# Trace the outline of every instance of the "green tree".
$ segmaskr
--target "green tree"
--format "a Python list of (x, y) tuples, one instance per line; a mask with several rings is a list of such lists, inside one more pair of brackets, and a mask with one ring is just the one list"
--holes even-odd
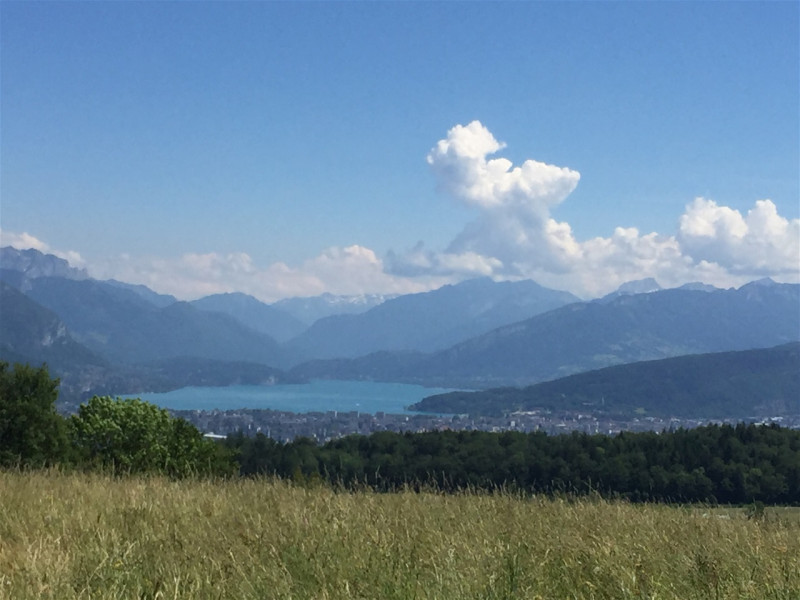
[(72, 439), (79, 456), (88, 465), (106, 468), (116, 473), (131, 473), (154, 472), (177, 476), (197, 474), (227, 474), (235, 468), (224, 448), (218, 446), (212, 441), (204, 438), (196, 428), (184, 420), (171, 417), (166, 410), (138, 399), (125, 399), (95, 396), (79, 407), (78, 414), (71, 417)]
[(15, 364), (12, 370), (7, 362), (0, 361), (0, 465), (44, 466), (64, 459), (68, 450), (65, 422), (55, 409), (59, 380), (50, 378), (46, 365), (37, 368), (29, 365)]

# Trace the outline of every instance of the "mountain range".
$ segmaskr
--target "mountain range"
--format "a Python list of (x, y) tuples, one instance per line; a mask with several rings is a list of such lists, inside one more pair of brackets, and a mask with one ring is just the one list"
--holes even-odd
[(495, 282), (489, 278), (479, 278), (452, 285), (446, 285), (430, 292), (406, 295), (391, 299), (361, 314), (337, 315), (318, 320), (287, 345), (309, 358), (327, 358), (356, 357), (379, 351), (409, 351), (428, 352), (443, 349), (506, 324), (512, 323), (581, 300), (570, 293), (547, 289), (529, 280), (514, 282)]
[(496, 282), (487, 278), (466, 281), (428, 292), (390, 298), (375, 296), (290, 299), (269, 305), (244, 294), (220, 294), (185, 303), (140, 285), (95, 280), (58, 257), (4, 247), (0, 251), (0, 279), (3, 283), (0, 310), (0, 360), (48, 361), (82, 395), (119, 385), (115, 393), (132, 393), (180, 385), (223, 385), (236, 382), (298, 381), (310, 378), (368, 379), (476, 389), (513, 385), (527, 385), (609, 366), (692, 354), (763, 348), (800, 341), (800, 286), (764, 280), (726, 291), (699, 283), (676, 289), (662, 289), (654, 279), (628, 283), (612, 295), (586, 302), (568, 293), (545, 288), (532, 281)]
[(351, 379), (359, 376), (388, 381), (405, 381), (445, 387), (485, 388), (503, 385), (525, 385), (613, 365), (692, 354), (768, 347), (800, 340), (800, 285), (761, 280), (735, 289), (708, 291), (689, 289), (671, 289), (639, 294), (623, 294), (611, 299), (571, 304), (495, 330), (434, 353), (411, 355), (407, 353), (394, 356), (378, 353), (349, 360), (311, 361), (292, 370), (298, 377)]

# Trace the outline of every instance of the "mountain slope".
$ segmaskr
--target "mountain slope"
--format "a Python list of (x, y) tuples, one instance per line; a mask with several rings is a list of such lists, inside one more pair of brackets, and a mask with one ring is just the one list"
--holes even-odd
[(36, 365), (45, 363), (57, 369), (62, 369), (90, 365), (104, 366), (105, 361), (72, 338), (64, 324), (55, 313), (41, 306), (16, 289), (4, 282), (0, 282), (0, 359), (10, 362), (26, 362)]
[(130, 284), (112, 279), (103, 281), (113, 286), (132, 291), (145, 300), (158, 307), (163, 308), (178, 301), (174, 296), (155, 292), (146, 286), (138, 284)]
[(298, 381), (278, 369), (248, 361), (228, 361), (188, 357), (168, 358), (135, 365), (113, 365), (75, 340), (57, 315), (6, 283), (0, 281), (0, 360), (12, 363), (26, 363), (37, 366), (46, 363), (51, 376), (60, 378), (59, 406), (73, 409), (80, 402), (93, 395), (135, 394), (145, 391), (166, 391), (190, 385), (205, 386), (219, 386), (239, 384), (290, 383)]
[(354, 357), (380, 351), (432, 351), (442, 349), (505, 324), (511, 323), (580, 300), (571, 294), (545, 288), (530, 280), (517, 282), (495, 282), (488, 278), (481, 278), (443, 287), (430, 292), (401, 296), (387, 301), (362, 314), (333, 316), (319, 320), (306, 331), (290, 342), (290, 346), (306, 355), (317, 358)]
[(227, 315), (201, 311), (183, 302), (177, 302), (160, 309), (132, 290), (94, 280), (76, 281), (55, 277), (43, 277), (31, 281), (30, 297), (59, 315), (76, 339), (94, 351), (118, 363), (137, 363), (184, 356), (222, 360), (244, 360), (276, 366), (283, 366), (286, 354), (273, 339), (246, 327)]
[(300, 334), (306, 329), (306, 325), (287, 312), (275, 307), (263, 303), (251, 296), (241, 293), (227, 293), (208, 296), (190, 302), (191, 305), (203, 311), (224, 313), (234, 318), (245, 326), (270, 336), (280, 342), (288, 340)]
[(58, 406), (74, 409), (79, 401), (94, 393), (103, 393), (110, 389), (119, 392), (136, 387), (129, 374), (109, 365), (105, 360), (73, 339), (63, 322), (51, 311), (40, 305), (5, 282), (0, 282), (0, 360), (37, 366), (46, 363), (51, 376), (60, 379)]
[(636, 415), (694, 418), (737, 418), (800, 413), (800, 343), (795, 342), (773, 348), (687, 356), (615, 366), (579, 374), (522, 388), (503, 388), (474, 392), (456, 392), (428, 397), (410, 408), (422, 411), (494, 415), (505, 414), (514, 411), (549, 410), (588, 411), (632, 417)]

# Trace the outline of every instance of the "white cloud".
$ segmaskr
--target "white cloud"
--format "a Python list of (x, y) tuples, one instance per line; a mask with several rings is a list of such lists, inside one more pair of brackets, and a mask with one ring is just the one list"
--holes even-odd
[(126, 282), (145, 285), (160, 293), (171, 294), (180, 299), (188, 300), (212, 294), (237, 291), (247, 293), (267, 302), (289, 297), (318, 295), (325, 292), (344, 295), (354, 295), (366, 293), (402, 294), (424, 291), (438, 287), (450, 281), (452, 277), (439, 277), (433, 274), (409, 278), (388, 273), (383, 262), (371, 249), (358, 245), (330, 248), (297, 266), (290, 266), (280, 261), (261, 267), (246, 253), (188, 253), (171, 258), (124, 254), (95, 261), (89, 264), (75, 251), (64, 252), (55, 250), (48, 244), (27, 233), (19, 234), (0, 229), (0, 245), (24, 249), (31, 248), (66, 259), (73, 266), (85, 266), (92, 277), (99, 279), (115, 279)]
[(465, 126), (457, 125), (448, 132), (447, 138), (440, 140), (428, 155), (427, 160), (438, 177), (442, 188), (468, 204), (486, 209), (499, 208), (542, 214), (549, 208), (559, 203), (576, 188), (581, 175), (575, 171), (532, 160), (525, 161), (521, 167), (514, 167), (510, 161), (504, 158), (486, 159), (490, 155), (504, 148), (505, 144), (497, 141), (488, 129), (477, 120)]
[(793, 275), (800, 269), (800, 219), (789, 220), (779, 215), (775, 204), (770, 200), (758, 200), (745, 216), (731, 208), (717, 205), (714, 201), (698, 197), (686, 209), (680, 220), (679, 239), (684, 250), (695, 259), (716, 263), (734, 274), (775, 275)]
[(577, 241), (569, 224), (555, 220), (550, 211), (566, 199), (579, 182), (579, 172), (528, 159), (518, 168), (505, 158), (487, 158), (505, 148), (480, 122), (474, 121), (466, 126), (456, 125), (430, 152), (427, 159), (438, 179), (438, 187), (478, 211), (477, 218), (463, 229), (443, 252), (423, 251), (420, 245), (404, 255), (391, 255), (388, 265), (393, 273), (409, 275), (432, 273), (463, 278), (467, 273), (505, 278), (530, 277), (543, 284), (590, 296), (607, 293), (627, 281), (654, 276), (662, 285), (671, 286), (697, 280), (720, 286), (737, 285), (758, 277), (771, 276), (787, 281), (800, 281), (800, 221), (781, 218), (773, 202), (760, 199), (745, 217), (735, 210), (701, 198), (686, 207), (677, 235), (653, 233), (642, 234), (634, 227), (617, 227), (610, 236)]
[(344, 295), (367, 293), (401, 294), (427, 290), (445, 283), (433, 277), (410, 279), (391, 275), (385, 272), (382, 261), (368, 248), (355, 245), (343, 248), (330, 248), (295, 268), (279, 261), (263, 267), (256, 264), (247, 253), (220, 254), (216, 253), (199, 254), (189, 253), (173, 259), (121, 256), (93, 265), (92, 274), (99, 278), (114, 278), (133, 283), (140, 283), (160, 292), (174, 295), (180, 299), (192, 299), (211, 294), (237, 291), (247, 293), (268, 302), (287, 297), (318, 295), (325, 292)]

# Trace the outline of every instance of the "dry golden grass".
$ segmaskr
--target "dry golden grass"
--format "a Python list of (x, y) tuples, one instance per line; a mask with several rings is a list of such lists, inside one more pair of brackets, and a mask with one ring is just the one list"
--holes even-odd
[(760, 520), (747, 519), (741, 510), (724, 511), (586, 500), (522, 499), (511, 494), (345, 493), (322, 487), (308, 489), (277, 481), (175, 482), (159, 478), (114, 479), (98, 475), (0, 472), (0, 598), (93, 598), (279, 598), (314, 599), (374, 598), (423, 599), (499, 598), (800, 599), (800, 519), (785, 511), (770, 511)]

